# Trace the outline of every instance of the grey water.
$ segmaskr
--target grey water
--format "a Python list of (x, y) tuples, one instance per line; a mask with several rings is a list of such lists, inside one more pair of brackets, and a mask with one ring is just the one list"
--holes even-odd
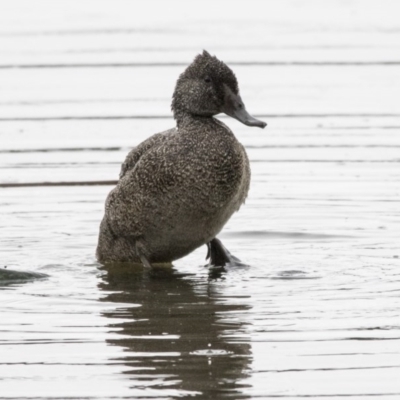
[[(47, 1), (18, 1), (0, 4), (0, 399), (169, 399), (176, 398), (393, 399), (400, 398), (400, 212), (400, 130), (399, 7), (395, 1), (265, 1), (229, 2), (214, 2), (211, 9), (202, 2), (146, 2), (112, 1), (62, 2), (50, 10)], [(139, 265), (115, 264), (109, 268), (98, 263), (94, 254), (105, 199), (118, 176), (120, 165), (130, 149), (152, 134), (174, 126), (169, 102), (175, 81), (184, 68), (203, 47), (226, 62), (236, 73), (247, 110), (268, 123), (266, 131), (247, 127), (221, 115), (247, 149), (252, 169), (251, 191), (245, 204), (219, 235), (224, 245), (244, 263), (224, 271), (206, 267), (206, 246), (169, 266), (147, 271)], [(85, 183), (68, 187), (67, 182)]]

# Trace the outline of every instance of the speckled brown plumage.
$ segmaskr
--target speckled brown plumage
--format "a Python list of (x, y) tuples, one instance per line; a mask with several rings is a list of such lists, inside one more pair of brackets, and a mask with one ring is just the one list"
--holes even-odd
[(228, 127), (212, 117), (223, 109), (227, 90), (238, 95), (238, 86), (234, 73), (223, 63), (205, 52), (198, 56), (179, 78), (174, 92), (172, 106), (177, 127), (155, 135), (144, 141), (130, 152), (122, 166), (118, 184), (110, 193), (106, 201), (105, 214), (101, 223), (97, 254), (98, 260), (102, 262), (119, 261), (129, 261), (140, 262), (139, 252), (151, 263), (170, 262), (186, 255), (198, 247), (211, 241), (218, 234), (234, 212), (238, 210), (247, 196), (250, 180), (249, 162), (245, 150)]

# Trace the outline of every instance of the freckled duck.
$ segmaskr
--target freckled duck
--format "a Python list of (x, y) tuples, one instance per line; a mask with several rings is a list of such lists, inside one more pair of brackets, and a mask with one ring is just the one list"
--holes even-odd
[(178, 79), (173, 96), (172, 109), (176, 123), (176, 127), (152, 136), (133, 149), (127, 156), (122, 166), (118, 184), (110, 193), (106, 201), (104, 218), (101, 223), (96, 255), (100, 262), (140, 262), (148, 268), (153, 263), (169, 263), (186, 255), (205, 243), (208, 247), (208, 256), (212, 265), (224, 266), (230, 259), (230, 254), (216, 237), (233, 213), (239, 209), (246, 199), (250, 181), (250, 170), (248, 158), (244, 148), (226, 125), (212, 117), (222, 112), (249, 126), (264, 128), (266, 124), (248, 114), (240, 97), (237, 79), (230, 67), (205, 51), (195, 58)]

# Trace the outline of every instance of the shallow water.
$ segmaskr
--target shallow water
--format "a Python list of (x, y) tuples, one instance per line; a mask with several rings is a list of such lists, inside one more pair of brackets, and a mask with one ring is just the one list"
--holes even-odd
[[(201, 8), (194, 17), (182, 2), (168, 2), (185, 10), (168, 21), (147, 11), (129, 14), (129, 2), (101, 2), (62, 6), (50, 17), (44, 12), (47, 3), (38, 1), (29, 13), (20, 13), (30, 2), (15, 2), (0, 14), (2, 29), (0, 33), (0, 220), (0, 398), (11, 399), (211, 398), (358, 399), (391, 399), (400, 398), (400, 251), (399, 247), (400, 143), (400, 73), (397, 60), (400, 38), (394, 2), (370, 1), (348, 3), (300, 1), (264, 2), (275, 7), (273, 13), (251, 13), (237, 4), (217, 19)], [(246, 264), (223, 271), (206, 268), (206, 246), (171, 266), (146, 271), (139, 265), (100, 266), (93, 257), (105, 198), (113, 185), (75, 186), (1, 187), (10, 184), (117, 180), (119, 167), (129, 149), (151, 134), (174, 126), (168, 108), (174, 82), (184, 67), (203, 46), (230, 63), (237, 74), (248, 110), (269, 123), (266, 130), (251, 129), (227, 118), (223, 118), (247, 149), (252, 167), (252, 186), (246, 205), (230, 220), (220, 237), (226, 247)]]

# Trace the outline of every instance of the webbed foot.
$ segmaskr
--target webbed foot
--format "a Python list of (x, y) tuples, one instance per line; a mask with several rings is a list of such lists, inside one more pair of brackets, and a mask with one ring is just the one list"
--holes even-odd
[(228, 264), (232, 264), (239, 263), (241, 264), (241, 262), (238, 258), (234, 256), (225, 248), (220, 240), (216, 238), (207, 243), (208, 250), (207, 254), (206, 259), (210, 259), (210, 265), (218, 267), (224, 267)]

